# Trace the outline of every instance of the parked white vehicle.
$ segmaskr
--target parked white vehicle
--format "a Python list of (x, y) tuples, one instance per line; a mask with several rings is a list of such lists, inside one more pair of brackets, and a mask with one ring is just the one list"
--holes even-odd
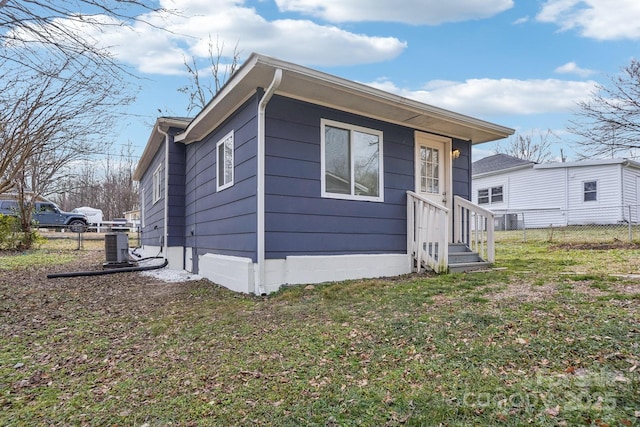
[(96, 225), (100, 225), (103, 221), (103, 214), (102, 210), (94, 208), (88, 207), (80, 207), (73, 209), (73, 212), (80, 213), (84, 214), (87, 218), (89, 224)]

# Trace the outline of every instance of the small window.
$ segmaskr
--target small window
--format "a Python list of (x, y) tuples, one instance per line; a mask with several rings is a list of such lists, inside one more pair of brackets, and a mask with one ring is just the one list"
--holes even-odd
[(478, 189), (478, 204), (487, 204), (500, 203), (504, 201), (503, 186), (498, 186), (485, 189)]
[(162, 165), (158, 165), (153, 174), (153, 196), (152, 201), (154, 205), (156, 203), (161, 199), (162, 180)]
[(491, 203), (498, 203), (503, 202), (503, 189), (502, 185), (497, 187), (492, 187), (491, 190)]
[(489, 204), (489, 189), (481, 189), (479, 190), (478, 191), (478, 204)]
[(588, 181), (583, 183), (584, 193), (584, 201), (596, 201), (597, 199), (597, 181)]
[(233, 185), (234, 183), (234, 136), (233, 131), (231, 131), (217, 143), (217, 191), (223, 190)]
[(383, 137), (380, 131), (355, 126), (322, 119), (321, 123), (322, 197), (356, 200), (383, 201)]

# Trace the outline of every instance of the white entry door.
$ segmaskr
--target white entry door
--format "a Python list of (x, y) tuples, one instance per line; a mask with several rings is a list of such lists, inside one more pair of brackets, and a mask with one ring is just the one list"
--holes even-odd
[(416, 179), (416, 192), (433, 202), (441, 206), (449, 207), (450, 175), (450, 159), (451, 141), (450, 139), (424, 133), (416, 132), (416, 150), (415, 159), (416, 169), (415, 173)]

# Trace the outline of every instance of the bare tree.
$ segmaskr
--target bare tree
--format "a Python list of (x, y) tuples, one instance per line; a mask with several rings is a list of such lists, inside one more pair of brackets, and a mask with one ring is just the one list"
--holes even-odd
[(37, 0), (24, 1), (17, 0), (0, 0), (0, 43), (3, 47), (0, 51), (0, 58), (29, 69), (46, 72), (46, 63), (42, 61), (43, 50), (48, 57), (54, 57), (56, 61), (64, 61), (73, 63), (77, 60), (77, 65), (96, 67), (118, 74), (125, 69), (113, 57), (106, 46), (101, 46), (77, 28), (100, 31), (109, 26), (117, 27), (130, 22), (140, 22), (145, 12), (176, 13), (165, 9), (149, 6), (149, 2), (141, 0)]
[(43, 0), (0, 0), (0, 133), (0, 193), (9, 190), (17, 193), (22, 202), (22, 224), (24, 231), (30, 235), (32, 207), (38, 196), (59, 192), (58, 185), (64, 181), (63, 171), (66, 165), (99, 152), (98, 147), (110, 139), (114, 120), (120, 110), (133, 100), (134, 89), (124, 78), (131, 73), (113, 57), (107, 46), (101, 45), (87, 34), (113, 26), (120, 26), (143, 20), (151, 11), (173, 13), (143, 0)]
[(633, 58), (629, 64), (622, 68), (621, 73), (615, 76), (611, 77), (608, 85), (599, 85), (592, 94), (589, 100), (578, 103), (579, 109), (572, 120), (569, 130), (580, 138), (575, 145), (582, 158), (597, 157), (613, 157), (621, 155), (632, 157), (636, 157), (636, 150), (640, 148), (640, 62)]
[[(111, 220), (122, 217), (124, 212), (132, 210), (138, 206), (138, 186), (132, 179), (136, 164), (133, 144), (130, 142), (120, 150), (120, 154), (109, 154), (101, 159), (84, 160), (81, 164), (72, 164), (67, 167), (68, 172), (61, 186), (51, 198), (66, 210), (84, 206), (88, 206), (102, 210), (105, 220)], [(112, 153), (117, 152), (109, 146), (107, 152)]]
[(0, 191), (10, 190), (17, 192), (21, 201), (21, 220), (24, 233), (31, 233), (31, 213), (37, 197), (57, 191), (57, 184), (62, 181), (59, 173), (71, 162), (85, 158), (96, 152), (103, 143), (111, 137), (112, 128), (119, 109), (130, 102), (131, 98), (125, 93), (121, 93), (122, 83), (109, 74), (108, 79), (97, 69), (92, 67), (78, 68), (80, 57), (73, 61), (51, 62), (37, 70), (3, 67), (4, 78), (0, 103)]
[(509, 138), (506, 146), (498, 145), (495, 150), (496, 153), (508, 154), (508, 155), (537, 163), (541, 163), (548, 162), (551, 157), (551, 148), (552, 142), (550, 139), (554, 134), (550, 129), (545, 132), (522, 134), (516, 133)]
[(189, 104), (187, 108), (188, 115), (194, 111), (201, 111), (207, 104), (224, 85), (230, 76), (235, 72), (239, 65), (240, 53), (237, 43), (230, 57), (227, 57), (224, 53), (224, 43), (217, 38), (215, 44), (209, 35), (208, 50), (208, 57), (209, 63), (208, 67), (210, 74), (201, 75), (195, 57), (188, 60), (184, 57), (184, 64), (189, 76), (189, 83), (183, 87), (179, 88), (178, 91), (189, 96)]

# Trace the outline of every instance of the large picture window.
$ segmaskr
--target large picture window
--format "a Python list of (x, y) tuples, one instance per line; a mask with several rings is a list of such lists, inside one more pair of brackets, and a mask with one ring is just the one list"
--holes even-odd
[(231, 131), (217, 143), (217, 191), (220, 191), (233, 185), (234, 181), (234, 136), (233, 131)]
[(359, 200), (383, 201), (383, 141), (382, 132), (374, 130), (327, 120), (322, 120), (321, 127), (322, 189), (322, 196), (335, 198)]

